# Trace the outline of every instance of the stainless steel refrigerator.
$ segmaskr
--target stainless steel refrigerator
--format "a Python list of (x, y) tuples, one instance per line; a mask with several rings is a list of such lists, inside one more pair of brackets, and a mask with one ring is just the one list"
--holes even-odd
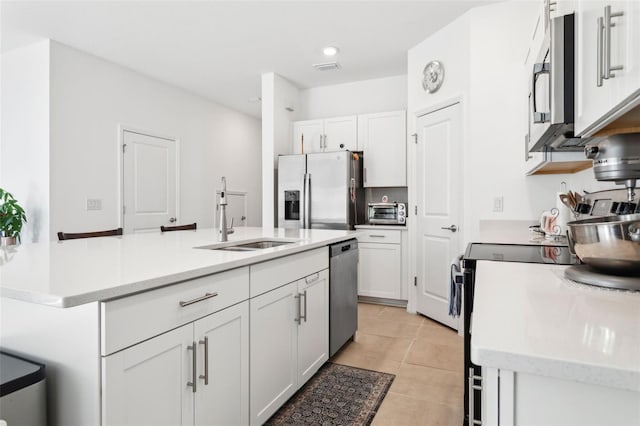
[(362, 185), (362, 154), (348, 151), (338, 151), (334, 152), (316, 153), (298, 155), (282, 155), (278, 157), (278, 228), (354, 229), (355, 224), (363, 224), (365, 211), (364, 192)]

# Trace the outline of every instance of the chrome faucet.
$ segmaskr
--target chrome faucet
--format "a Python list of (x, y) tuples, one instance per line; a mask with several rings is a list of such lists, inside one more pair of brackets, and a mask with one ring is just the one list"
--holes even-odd
[(228, 241), (228, 234), (234, 233), (233, 224), (233, 217), (231, 221), (231, 226), (227, 229), (226, 210), (227, 203), (226, 198), (226, 179), (223, 175), (222, 180), (222, 187), (220, 196), (219, 207), (220, 211), (219, 232), (219, 241), (224, 242)]

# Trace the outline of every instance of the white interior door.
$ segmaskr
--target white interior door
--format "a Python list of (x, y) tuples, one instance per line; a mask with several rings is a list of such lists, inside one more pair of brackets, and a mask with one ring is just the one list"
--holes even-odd
[(418, 290), (416, 303), (417, 311), (454, 329), (458, 329), (458, 320), (448, 315), (450, 276), (450, 261), (460, 254), (460, 237), (459, 228), (461, 219), (462, 195), (461, 163), (462, 123), (459, 103), (417, 118), (417, 129), (418, 141), (416, 149), (416, 191), (418, 211), (416, 227), (416, 266)]
[(162, 225), (170, 225), (178, 221), (177, 212), (177, 194), (178, 182), (176, 141), (128, 131), (123, 131), (123, 138), (124, 143), (123, 154), (123, 227), (126, 234), (145, 230), (158, 229)]

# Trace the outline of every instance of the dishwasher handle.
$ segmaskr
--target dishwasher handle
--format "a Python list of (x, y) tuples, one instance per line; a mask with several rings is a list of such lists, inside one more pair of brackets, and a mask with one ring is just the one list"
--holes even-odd
[(342, 254), (346, 254), (347, 252), (354, 251), (358, 249), (358, 241), (355, 239), (350, 240), (335, 244), (330, 247), (330, 257), (338, 256)]

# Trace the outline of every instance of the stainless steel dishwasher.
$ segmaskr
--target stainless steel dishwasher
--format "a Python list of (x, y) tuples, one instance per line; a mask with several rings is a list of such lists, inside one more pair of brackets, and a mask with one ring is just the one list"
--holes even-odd
[(359, 255), (358, 250), (358, 243), (356, 239), (350, 239), (330, 246), (330, 271), (329, 294), (329, 342), (330, 356), (334, 355), (350, 338), (354, 337), (357, 327), (358, 310), (357, 299), (357, 284)]

